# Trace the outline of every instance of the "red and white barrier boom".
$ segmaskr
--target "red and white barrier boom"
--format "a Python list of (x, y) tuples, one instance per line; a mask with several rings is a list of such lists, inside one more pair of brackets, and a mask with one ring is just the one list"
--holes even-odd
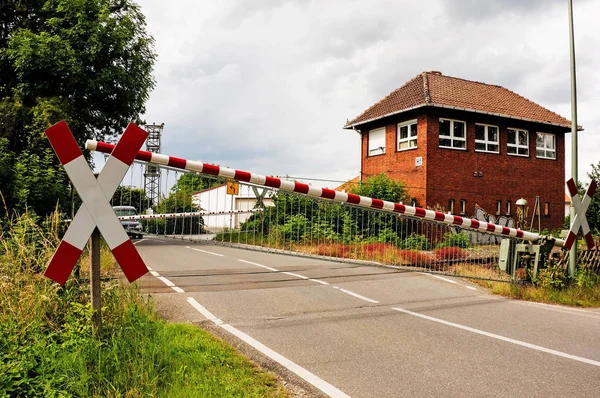
[[(278, 178), (259, 175), (245, 171), (237, 170), (171, 156), (145, 151), (139, 151), (136, 156), (138, 160), (220, 177), (226, 178), (290, 192), (294, 192), (318, 198), (328, 199), (337, 202), (350, 204), (366, 208), (373, 208), (396, 214), (401, 214), (422, 219), (456, 226), (477, 231), (527, 240), (534, 242), (541, 238), (541, 235), (521, 230), (444, 213), (366, 197), (325, 188), (314, 187), (304, 183), (282, 180)], [(114, 144), (88, 140), (85, 145), (88, 150), (109, 153), (113, 150)], [(565, 241), (557, 239), (554, 244), (558, 246), (563, 246)]]
[(45, 276), (61, 284), (65, 283), (95, 227), (97, 226), (129, 281), (133, 282), (148, 271), (142, 259), (120, 223), (109, 202), (147, 137), (147, 132), (132, 124), (128, 126), (118, 144), (114, 146), (110, 157), (101, 173), (96, 178), (90, 168), (66, 123), (62, 121), (46, 130), (46, 134), (53, 148), (82, 200), (83, 204), (77, 212), (47, 268)]
[(576, 214), (574, 218), (566, 240), (565, 241), (564, 247), (570, 250), (576, 239), (580, 226), (587, 246), (590, 250), (595, 246), (592, 235), (585, 214), (595, 193), (597, 186), (596, 182), (592, 180), (584, 196), (583, 202), (580, 198), (578, 192), (576, 185), (573, 179), (567, 180), (567, 186)]
[(241, 210), (219, 211), (214, 212), (204, 211), (195, 212), (175, 213), (166, 213), (146, 214), (127, 216), (118, 216), (117, 218), (124, 221), (165, 218), (169, 219), (174, 218), (185, 218), (190, 217), (223, 215), (246, 214), (252, 214), (257, 213), (263, 211), (262, 209), (250, 209), (246, 210)]

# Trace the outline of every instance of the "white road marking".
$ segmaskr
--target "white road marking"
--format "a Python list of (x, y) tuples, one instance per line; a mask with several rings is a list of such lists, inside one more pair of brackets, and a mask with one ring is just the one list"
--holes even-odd
[(156, 276), (154, 277), (158, 277), (160, 276), (158, 272), (154, 271), (150, 271), (151, 275)]
[(217, 325), (219, 325), (223, 324), (223, 321), (218, 318), (209, 311), (195, 300), (194, 298), (190, 297), (188, 297), (187, 301), (199, 312), (206, 318), (211, 321)]
[(466, 287), (467, 289), (474, 290), (478, 290), (476, 288), (471, 286), (465, 286), (467, 285), (463, 286)]
[(135, 242), (133, 242), (134, 245), (138, 243), (140, 243), (146, 240), (147, 239), (141, 239)]
[(170, 287), (174, 287), (175, 285), (168, 279), (164, 277), (159, 276), (156, 278), (160, 280), (168, 286)]
[(290, 272), (281, 272), (281, 273), (296, 277), (298, 278), (307, 280), (311, 278), (301, 275)]
[(277, 269), (263, 265), (256, 263), (240, 259), (238, 259), (238, 261), (246, 263), (264, 268), (274, 272), (279, 272)]
[(310, 281), (318, 283), (324, 285), (329, 285), (329, 283), (328, 282), (316, 279), (309, 279)]
[(365, 301), (372, 303), (379, 303), (379, 301), (371, 299), (356, 293), (350, 291), (339, 287), (337, 286), (331, 286), (335, 289), (337, 289), (345, 293)]
[(400, 308), (391, 308), (394, 310), (407, 314), (442, 324), (460, 329), (485, 336), (535, 350), (557, 356), (600, 367), (600, 361), (598, 361), (569, 354), (559, 351), (543, 347), (529, 343), (514, 339), (488, 332), (455, 323), (432, 317)]
[(185, 292), (182, 288), (175, 286), (171, 286), (171, 288), (175, 291), (179, 293), (185, 293)]
[(194, 250), (199, 252), (203, 252), (204, 253), (213, 255), (222, 257), (225, 255), (221, 254), (212, 252), (199, 249), (190, 247), (188, 246), (184, 246), (188, 249)]
[(446, 278), (433, 274), (422, 272), (421, 273), (421, 274), (431, 276), (438, 279), (443, 280), (450, 283), (454, 284), (458, 284), (456, 281)]
[(189, 297), (187, 301), (198, 311), (204, 316), (222, 328), (240, 339), (268, 357), (286, 368), (331, 397), (338, 398), (349, 398), (349, 396), (329, 383), (320, 378), (299, 365), (290, 360), (266, 346), (262, 343), (245, 333), (229, 324), (225, 324), (193, 298)]

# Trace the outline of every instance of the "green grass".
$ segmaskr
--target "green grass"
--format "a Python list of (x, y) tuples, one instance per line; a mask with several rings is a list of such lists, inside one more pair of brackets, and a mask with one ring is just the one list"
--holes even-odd
[(589, 287), (575, 284), (561, 288), (546, 286), (541, 287), (528, 283), (519, 284), (476, 280), (474, 282), (488, 289), (491, 293), (517, 299), (552, 304), (556, 304), (579, 307), (600, 307), (600, 285)]
[[(32, 397), (36, 396), (63, 397), (75, 396), (80, 397), (286, 397), (288, 393), (271, 373), (266, 372), (254, 365), (228, 345), (202, 329), (189, 325), (167, 323), (156, 315), (152, 303), (139, 295), (135, 284), (124, 286), (114, 281), (103, 285), (103, 329), (100, 338), (93, 337), (91, 326), (92, 311), (89, 304), (89, 285), (70, 279), (63, 288), (40, 275), (58, 242), (57, 218), (42, 223), (28, 215), (13, 218), (0, 233), (0, 397)], [(106, 248), (102, 256), (112, 258)], [(84, 278), (86, 267), (81, 267)]]

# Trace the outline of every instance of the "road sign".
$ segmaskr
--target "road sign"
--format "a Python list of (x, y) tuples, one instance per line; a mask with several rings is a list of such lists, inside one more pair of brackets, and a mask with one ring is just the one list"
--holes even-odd
[(233, 181), (229, 181), (228, 183), (227, 181), (227, 194), (232, 195), (238, 195), (239, 193), (239, 185), (237, 182)]
[(564, 247), (570, 250), (576, 239), (577, 233), (581, 227), (588, 249), (592, 249), (594, 245), (593, 237), (586, 219), (586, 213), (588, 208), (595, 193), (597, 186), (596, 182), (592, 180), (584, 196), (583, 202), (580, 198), (578, 192), (576, 185), (573, 179), (567, 180), (567, 186), (571, 199), (572, 204), (576, 211), (576, 214), (572, 222)]
[(99, 229), (128, 280), (132, 282), (149, 271), (119, 221), (109, 202), (145, 140), (147, 136), (147, 132), (130, 123), (100, 174), (95, 178), (73, 136), (66, 122), (62, 121), (46, 130), (46, 134), (55, 152), (81, 198), (83, 203), (70, 225), (48, 266), (44, 275), (60, 284), (65, 283), (95, 227)]

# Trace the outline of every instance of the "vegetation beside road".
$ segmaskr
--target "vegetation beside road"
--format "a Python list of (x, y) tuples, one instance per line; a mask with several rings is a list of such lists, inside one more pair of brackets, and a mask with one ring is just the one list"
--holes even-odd
[[(151, 396), (185, 397), (190, 396), (227, 396), (284, 397), (289, 395), (274, 376), (258, 368), (225, 343), (203, 330), (192, 325), (170, 324), (158, 318), (153, 309), (152, 302), (141, 298), (134, 285), (122, 286), (114, 280), (103, 285), (103, 329), (100, 338), (93, 337), (88, 285), (71, 277), (63, 289), (41, 274), (59, 241), (60, 224), (57, 216), (43, 221), (27, 214), (0, 220), (2, 227), (0, 234), (0, 396), (20, 397), (41, 396), (78, 396), (83, 397), (112, 396), (144, 397)], [(112, 255), (105, 249), (103, 253), (103, 274), (110, 272)], [(82, 268), (82, 282), (86, 275)]]

